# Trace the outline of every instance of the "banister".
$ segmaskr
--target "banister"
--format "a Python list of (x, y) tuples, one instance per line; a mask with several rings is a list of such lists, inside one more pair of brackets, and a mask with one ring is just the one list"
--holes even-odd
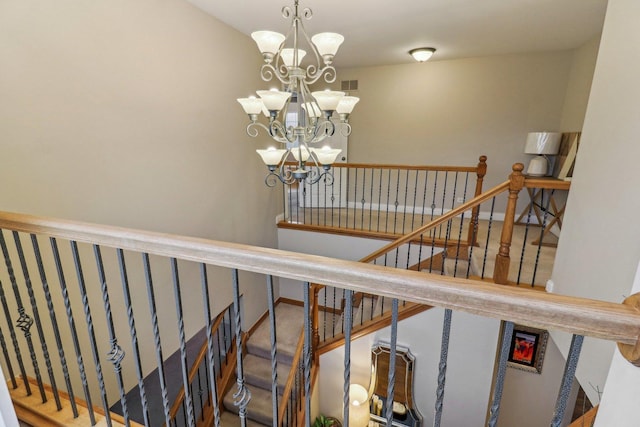
[[(207, 341), (205, 341), (202, 346), (188, 374), (188, 379), (189, 385), (193, 381), (206, 354), (207, 350)], [(172, 420), (175, 417), (181, 405), (184, 398), (184, 384), (180, 389), (169, 412)], [(212, 333), (218, 329), (229, 309), (234, 304), (232, 303), (222, 310), (218, 315), (212, 325)]]
[(283, 396), (278, 412), (278, 426), (282, 426), (284, 417), (287, 409), (288, 399), (294, 384), (295, 378), (302, 355), (303, 350), (304, 338), (304, 330), (302, 330), (299, 337), (298, 342), (291, 366), (287, 381), (284, 388), (282, 396)]
[[(365, 163), (332, 163), (332, 168), (354, 169), (358, 168), (363, 169), (384, 169), (401, 170), (424, 171), (460, 172), (477, 172), (479, 167), (471, 166), (452, 166), (430, 165), (407, 165), (387, 164)], [(297, 162), (285, 162), (285, 165), (298, 167)], [(486, 156), (480, 156), (485, 158), (486, 162)]]
[(377, 251), (361, 259), (360, 262), (367, 263), (372, 261), (392, 250), (410, 241), (423, 234), (429, 230), (438, 226), (446, 222), (460, 214), (476, 207), (488, 200), (505, 191), (509, 188), (509, 181), (505, 181), (497, 186), (468, 201), (456, 208), (444, 214), (413, 231), (384, 246)]
[(500, 286), (483, 282), (424, 273), (274, 249), (145, 231), (75, 222), (13, 213), (0, 212), (0, 228), (66, 239), (181, 259), (264, 274), (269, 274), (305, 282), (317, 282), (336, 287), (452, 309), (543, 328), (553, 329), (637, 346), (640, 333), (640, 310), (627, 304), (620, 304), (539, 292), (528, 289)]

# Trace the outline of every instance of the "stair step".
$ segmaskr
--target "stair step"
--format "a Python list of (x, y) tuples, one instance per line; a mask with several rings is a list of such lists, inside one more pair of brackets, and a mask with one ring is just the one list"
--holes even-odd
[[(265, 425), (272, 425), (272, 397), (270, 391), (254, 386), (247, 386), (251, 393), (251, 398), (247, 407), (247, 418)], [(225, 396), (223, 400), (224, 406), (227, 410), (237, 415), (240, 409), (234, 404), (233, 394), (238, 390), (234, 385)]]
[[(277, 360), (288, 364), (292, 363), (298, 343), (304, 320), (303, 315), (303, 307), (284, 303), (280, 303), (276, 307), (277, 343)], [(252, 334), (247, 343), (247, 347), (248, 353), (256, 355), (266, 359), (270, 359), (271, 350), (270, 337), (270, 322), (267, 320), (262, 322)]]
[[(222, 426), (227, 427), (241, 427), (240, 419), (239, 416), (228, 411), (226, 411), (221, 414), (220, 420)], [(255, 422), (251, 420), (247, 420), (246, 427), (263, 427), (264, 425)]]
[[(271, 390), (271, 360), (252, 354), (248, 354), (243, 360), (243, 364), (246, 384), (254, 385), (266, 390)], [(278, 361), (277, 370), (278, 393), (282, 395), (291, 367), (291, 365)]]

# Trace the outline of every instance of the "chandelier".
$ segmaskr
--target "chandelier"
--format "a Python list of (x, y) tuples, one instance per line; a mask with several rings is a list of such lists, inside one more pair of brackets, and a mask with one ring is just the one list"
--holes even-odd
[[(264, 182), (271, 187), (280, 182), (290, 185), (298, 181), (313, 184), (324, 178), (329, 185), (333, 183), (333, 176), (329, 170), (341, 151), (327, 146), (320, 148), (313, 147), (335, 134), (337, 126), (342, 135), (347, 136), (352, 132), (348, 118), (359, 99), (339, 91), (310, 91), (309, 86), (323, 79), (328, 84), (336, 81), (336, 71), (332, 64), (338, 49), (345, 38), (340, 34), (326, 32), (317, 34), (310, 38), (304, 28), (303, 19), (311, 19), (312, 12), (310, 8), (299, 9), (299, 0), (295, 0), (293, 6), (282, 7), (282, 14), (285, 19), (291, 19), (291, 25), (286, 35), (271, 31), (256, 31), (251, 34), (263, 56), (264, 62), (261, 68), (261, 76), (264, 81), (278, 80), (283, 89), (257, 90), (257, 96), (237, 99), (251, 120), (247, 127), (247, 135), (257, 137), (261, 127), (283, 148), (271, 147), (265, 150), (256, 150), (270, 171)], [(285, 164), (292, 154), (296, 164), (293, 168)], [(335, 112), (339, 121), (338, 126), (332, 119)], [(311, 59), (310, 63), (303, 65), (303, 58)], [(259, 122), (261, 113), (268, 119)], [(299, 47), (303, 43), (310, 53)]]

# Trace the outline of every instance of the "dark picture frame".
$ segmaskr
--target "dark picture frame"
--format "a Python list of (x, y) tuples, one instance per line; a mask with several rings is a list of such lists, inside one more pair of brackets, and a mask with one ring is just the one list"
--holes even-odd
[(541, 329), (518, 325), (515, 325), (513, 335), (511, 341), (507, 365), (510, 367), (534, 373), (541, 374), (545, 354), (548, 341), (548, 331)]

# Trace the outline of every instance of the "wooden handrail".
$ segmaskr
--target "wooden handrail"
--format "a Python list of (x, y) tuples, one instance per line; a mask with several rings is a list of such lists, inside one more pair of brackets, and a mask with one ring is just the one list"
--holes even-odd
[[(386, 164), (364, 163), (334, 163), (331, 168), (354, 169), (358, 168), (365, 169), (379, 169), (402, 170), (431, 171), (454, 172), (477, 172), (479, 167), (473, 166), (452, 166), (430, 165), (402, 165)], [(285, 166), (291, 166), (298, 167), (298, 162), (285, 162)]]
[(563, 331), (637, 346), (640, 336), (640, 310), (632, 304), (620, 304), (539, 292), (528, 289), (506, 287), (475, 281), (318, 256), (232, 243), (84, 223), (74, 222), (20, 214), (0, 212), (0, 228), (101, 245), (219, 266), (287, 278), (304, 282), (315, 282), (359, 292), (371, 293), (412, 302), (448, 308), (532, 326)]
[(296, 375), (300, 360), (302, 356), (304, 340), (304, 328), (299, 335), (298, 343), (291, 366), (287, 381), (284, 388), (283, 393), (283, 398), (280, 404), (278, 412), (278, 426), (282, 426), (283, 422), (284, 416), (286, 412), (288, 401), (288, 397), (290, 394), (294, 384)]
[[(188, 379), (189, 385), (193, 381), (207, 352), (208, 344), (207, 340), (205, 340), (188, 374)], [(172, 406), (169, 414), (171, 419), (173, 420), (179, 410), (185, 395), (184, 388), (184, 384), (180, 389)], [(218, 314), (212, 326), (212, 331), (216, 331), (224, 319), (226, 313), (233, 304), (233, 302)]]

